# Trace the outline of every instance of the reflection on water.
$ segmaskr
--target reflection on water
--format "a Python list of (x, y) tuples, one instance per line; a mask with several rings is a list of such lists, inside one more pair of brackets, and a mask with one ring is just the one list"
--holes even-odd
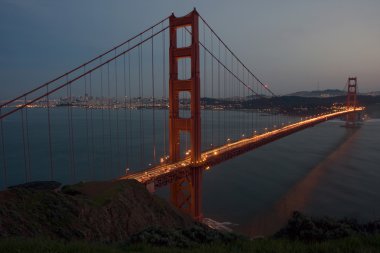
[(348, 217), (357, 218), (362, 221), (380, 219), (380, 192), (378, 186), (380, 179), (380, 172), (378, 164), (380, 164), (380, 119), (367, 120), (359, 129), (349, 129), (341, 127), (344, 123), (340, 121), (330, 121), (287, 137), (217, 166), (204, 174), (204, 199), (203, 203), (205, 216), (218, 221), (227, 221), (238, 224), (233, 230), (252, 236), (263, 235), (269, 235), (277, 231), (288, 219), (293, 211), (299, 210), (309, 215), (319, 216)]
[(302, 211), (309, 201), (313, 191), (323, 178), (329, 168), (331, 168), (337, 160), (343, 159), (346, 154), (347, 156), (348, 150), (352, 147), (352, 143), (357, 137), (358, 129), (347, 129), (346, 138), (335, 150), (316, 166), (303, 178), (298, 182), (278, 201), (268, 210), (266, 210), (261, 214), (257, 216), (250, 222), (248, 224), (247, 228), (244, 228), (250, 236), (267, 235), (271, 235), (280, 229), (287, 221), (295, 210)]

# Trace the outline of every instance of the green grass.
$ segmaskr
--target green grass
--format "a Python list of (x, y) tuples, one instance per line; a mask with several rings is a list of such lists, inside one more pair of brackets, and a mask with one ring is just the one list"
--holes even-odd
[(354, 237), (317, 243), (293, 242), (285, 240), (265, 239), (259, 239), (251, 241), (245, 240), (227, 244), (203, 245), (196, 247), (187, 249), (169, 248), (145, 245), (121, 245), (113, 244), (109, 245), (97, 243), (79, 242), (71, 242), (55, 241), (43, 239), (21, 239), (17, 238), (0, 240), (0, 253), (11, 253), (15, 252), (20, 253), (74, 253), (78, 252), (83, 253), (93, 252), (100, 253), (119, 253), (132, 252), (167, 253), (182, 252), (209, 253), (252, 252), (275, 253), (301, 253), (305, 252), (310, 253), (351, 253), (355, 252), (360, 253), (365, 253), (380, 252), (380, 236), (368, 236), (366, 237)]

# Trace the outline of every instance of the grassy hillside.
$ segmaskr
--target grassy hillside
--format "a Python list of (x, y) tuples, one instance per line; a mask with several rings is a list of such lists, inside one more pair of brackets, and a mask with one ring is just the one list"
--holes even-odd
[(328, 218), (311, 218), (295, 212), (286, 226), (271, 238), (253, 240), (231, 233), (222, 233), (195, 222), (188, 216), (181, 213), (165, 201), (147, 192), (144, 186), (135, 181), (117, 181), (113, 182), (89, 182), (64, 187), (60, 190), (18, 187), (0, 192), (0, 253), (47, 253), (102, 252), (106, 253), (137, 252), (200, 252), (280, 252), (380, 252), (380, 222), (376, 221), (362, 224), (350, 219), (337, 220)]
[(114, 242), (126, 240), (129, 236), (137, 233), (151, 226), (167, 228), (188, 228), (196, 223), (188, 216), (183, 214), (164, 200), (149, 193), (144, 186), (136, 181), (128, 180), (127, 181), (91, 182), (64, 187), (60, 190), (33, 189), (22, 187), (18, 187), (0, 192), (0, 237), (45, 237), (55, 239), (86, 240), (91, 241)]

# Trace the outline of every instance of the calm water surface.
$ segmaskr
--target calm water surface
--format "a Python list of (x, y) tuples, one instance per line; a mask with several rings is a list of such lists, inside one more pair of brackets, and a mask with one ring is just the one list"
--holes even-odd
[[(234, 230), (251, 236), (271, 234), (280, 228), (295, 210), (318, 216), (352, 217), (363, 221), (380, 219), (380, 119), (372, 119), (363, 123), (361, 127), (356, 129), (345, 129), (341, 121), (330, 121), (302, 131), (282, 139), (212, 168), (204, 173), (203, 188), (203, 208), (204, 216), (220, 222), (231, 222)], [(154, 125), (151, 111), (145, 111), (142, 121), (144, 126), (142, 130), (139, 126), (140, 115), (138, 110), (123, 112), (117, 115), (112, 111), (95, 110), (90, 113), (80, 109), (73, 110), (75, 141), (75, 168), (70, 167), (67, 108), (56, 108), (52, 114), (52, 143), (54, 174), (55, 179), (64, 183), (82, 180), (105, 180), (114, 178), (124, 173), (126, 165), (133, 171), (141, 167), (147, 167), (149, 162), (165, 153), (167, 137), (163, 130), (168, 128), (164, 120), (167, 116), (166, 111), (158, 110)], [(207, 149), (210, 142), (225, 143), (225, 134), (229, 134), (231, 138), (241, 136), (240, 129), (263, 128), (267, 126), (268, 117), (258, 114), (252, 115), (258, 122), (252, 125), (252, 116), (243, 112), (229, 112), (218, 117), (218, 113), (202, 112), (203, 128), (208, 130), (203, 132), (203, 149)], [(48, 180), (51, 172), (48, 156), (48, 142), (46, 113), (43, 109), (29, 110), (30, 160), (30, 180)], [(2, 186), (24, 182), (25, 176), (25, 168), (29, 166), (25, 164), (20, 121), (20, 114), (6, 119), (3, 123), (5, 136), (7, 168), (6, 183), (2, 172), (0, 179)], [(218, 125), (218, 119), (223, 121), (223, 129), (210, 130), (212, 124)], [(167, 188), (158, 191), (158, 195), (167, 196)], [(151, 149), (155, 138), (156, 149), (154, 155)], [(286, 122), (295, 118), (284, 117), (279, 120)], [(152, 126), (157, 128), (157, 136), (152, 131)], [(182, 143), (186, 143), (186, 137), (182, 135)], [(143, 157), (139, 154), (142, 150), (146, 153)], [(124, 142), (127, 135), (129, 142)], [(90, 127), (89, 120), (94, 127)]]

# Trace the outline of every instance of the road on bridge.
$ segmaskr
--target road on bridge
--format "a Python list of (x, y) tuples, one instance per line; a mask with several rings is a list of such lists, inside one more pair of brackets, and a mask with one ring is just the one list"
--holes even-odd
[(190, 157), (184, 159), (178, 162), (172, 163), (163, 162), (163, 164), (150, 168), (140, 172), (133, 173), (120, 177), (119, 180), (134, 179), (144, 184), (159, 187), (169, 184), (180, 178), (189, 174), (189, 170), (194, 167), (201, 167), (207, 170), (212, 166), (214, 166), (223, 161), (230, 159), (273, 141), (284, 137), (293, 133), (326, 121), (328, 120), (364, 110), (364, 107), (356, 107), (327, 114), (319, 115), (315, 117), (311, 118), (270, 131), (250, 137), (245, 138), (235, 142), (225, 144), (225, 145), (203, 152), (201, 156), (201, 160), (196, 163), (192, 163)]

